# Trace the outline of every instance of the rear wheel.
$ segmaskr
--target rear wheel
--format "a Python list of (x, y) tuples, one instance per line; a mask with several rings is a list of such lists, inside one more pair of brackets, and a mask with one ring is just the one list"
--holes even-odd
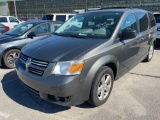
[(20, 52), (21, 51), (17, 49), (13, 49), (11, 50), (10, 50), (5, 53), (3, 58), (4, 64), (7, 68), (11, 68), (11, 69), (15, 68), (15, 62), (18, 57), (19, 57)]
[(149, 49), (149, 51), (147, 56), (144, 60), (144, 62), (150, 62), (152, 60), (154, 52), (154, 44), (152, 44)]
[(94, 79), (91, 90), (89, 101), (90, 104), (97, 107), (98, 106), (99, 106), (105, 103), (110, 95), (113, 85), (114, 76), (113, 73), (112, 69), (108, 67), (105, 66), (101, 68), (97, 73)]

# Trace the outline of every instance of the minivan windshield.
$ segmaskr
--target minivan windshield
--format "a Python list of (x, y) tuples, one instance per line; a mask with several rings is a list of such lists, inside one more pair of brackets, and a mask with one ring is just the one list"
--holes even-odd
[(81, 14), (74, 16), (61, 26), (55, 33), (57, 35), (67, 36), (78, 37), (83, 37), (100, 38), (110, 38), (112, 35), (119, 20), (122, 15), (122, 12), (90, 12), (92, 13), (87, 13)]
[(156, 23), (160, 23), (160, 14), (154, 14), (155, 20), (156, 18)]
[(27, 31), (32, 28), (37, 24), (35, 23), (31, 23), (25, 22), (23, 23), (22, 23), (13, 28), (9, 31), (5, 33), (7, 35), (20, 36), (27, 32)]

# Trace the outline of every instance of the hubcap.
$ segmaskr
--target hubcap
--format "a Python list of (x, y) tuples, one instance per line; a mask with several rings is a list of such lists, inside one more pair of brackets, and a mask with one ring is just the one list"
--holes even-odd
[(13, 66), (15, 65), (15, 60), (18, 58), (19, 54), (18, 52), (13, 52), (9, 54), (7, 60), (8, 63)]
[(154, 49), (153, 45), (150, 46), (149, 54), (149, 58), (150, 60), (153, 56)]
[(111, 75), (107, 74), (105, 74), (101, 79), (98, 85), (97, 95), (99, 100), (104, 100), (107, 96), (109, 93), (111, 86)]

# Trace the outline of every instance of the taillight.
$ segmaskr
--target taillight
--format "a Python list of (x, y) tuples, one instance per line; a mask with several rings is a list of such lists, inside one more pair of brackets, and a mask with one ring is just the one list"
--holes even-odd
[(5, 26), (6, 31), (9, 31), (11, 29), (7, 26)]

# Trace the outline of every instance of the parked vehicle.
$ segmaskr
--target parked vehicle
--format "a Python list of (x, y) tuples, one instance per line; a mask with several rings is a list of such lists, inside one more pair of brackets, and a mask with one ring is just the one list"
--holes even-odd
[(21, 23), (18, 19), (12, 16), (0, 16), (0, 23), (4, 25), (9, 27), (11, 29), (15, 27), (17, 25)]
[(155, 45), (160, 45), (160, 12), (155, 12), (153, 13), (156, 20), (157, 30), (156, 34), (156, 38)]
[(10, 68), (14, 68), (15, 66), (15, 60), (17, 59), (22, 48), (22, 47), (31, 42), (42, 39), (49, 37), (55, 30), (56, 29), (64, 23), (62, 22), (47, 21), (37, 20), (34, 20), (30, 21), (22, 23), (4, 34), (0, 36), (0, 66), (2, 66), (2, 61), (6, 67)]
[(75, 15), (75, 14), (59, 13), (55, 13), (57, 14), (47, 14), (42, 17), (42, 20), (50, 20), (57, 21), (61, 21), (65, 22), (66, 21)]
[(27, 17), (22, 17), (18, 19), (22, 22), (24, 22), (28, 21), (28, 18)]
[(10, 30), (10, 28), (9, 27), (4, 25), (0, 23), (0, 34), (2, 34)]
[(154, 43), (155, 38), (154, 34), (156, 31), (156, 26), (153, 19), (150, 18), (151, 13), (141, 9), (128, 8), (124, 9), (110, 9), (98, 10), (76, 15), (66, 22), (56, 31), (54, 36), (34, 43), (23, 49), (16, 63), (16, 70), (19, 77), (23, 84), (33, 93), (48, 101), (64, 106), (68, 106), (80, 104), (87, 100), (94, 106), (99, 106), (106, 102), (111, 92), (113, 86), (113, 82), (129, 71), (139, 63), (144, 60), (150, 62), (153, 56), (154, 48)]

